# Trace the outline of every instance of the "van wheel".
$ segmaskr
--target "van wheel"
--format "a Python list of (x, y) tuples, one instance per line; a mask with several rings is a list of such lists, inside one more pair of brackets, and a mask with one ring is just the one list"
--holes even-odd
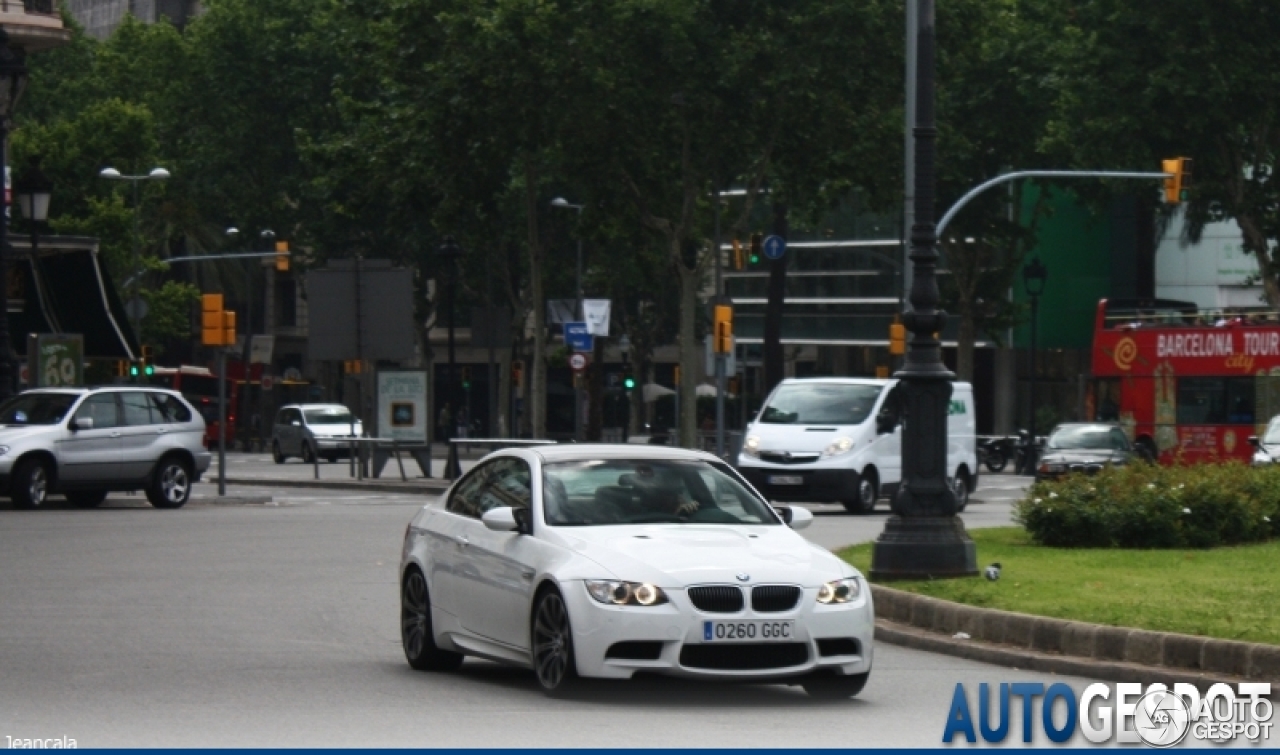
[(869, 475), (856, 475), (854, 485), (854, 497), (841, 502), (848, 512), (856, 514), (865, 514), (870, 513), (875, 509), (878, 493), (875, 476)]
[(316, 455), (310, 444), (304, 441), (302, 445), (301, 456), (302, 461), (307, 464), (314, 464), (316, 461)]
[(281, 451), (278, 441), (272, 441), (272, 457), (275, 464), (283, 464), (287, 458)]
[(969, 500), (969, 491), (967, 479), (963, 472), (959, 472), (954, 479), (952, 486), (957, 504), (957, 513), (964, 511), (968, 504)]

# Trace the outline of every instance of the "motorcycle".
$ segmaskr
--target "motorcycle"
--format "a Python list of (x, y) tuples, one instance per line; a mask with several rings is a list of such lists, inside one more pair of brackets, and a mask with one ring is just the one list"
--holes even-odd
[(985, 465), (990, 472), (998, 473), (1004, 470), (1012, 453), (1011, 440), (1006, 437), (993, 437), (982, 441), (977, 447), (979, 462)]

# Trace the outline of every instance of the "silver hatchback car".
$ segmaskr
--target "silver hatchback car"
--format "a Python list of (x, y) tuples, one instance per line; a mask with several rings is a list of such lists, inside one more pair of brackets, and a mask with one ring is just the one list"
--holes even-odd
[(151, 504), (158, 508), (179, 508), (188, 501), (193, 484), (210, 466), (211, 456), (203, 446), (204, 420), (177, 392), (131, 385), (98, 388), (40, 389), (23, 392), (0, 404), (0, 486), (19, 508), (39, 508), (51, 493), (63, 493), (71, 503), (85, 507), (99, 506), (110, 491), (144, 490)]
[(280, 407), (273, 425), (271, 450), (274, 462), (280, 465), (290, 457), (300, 457), (305, 463), (313, 463), (318, 457), (333, 461), (350, 455), (351, 438), (363, 436), (363, 426), (361, 420), (354, 417), (346, 406), (339, 404), (294, 404)]

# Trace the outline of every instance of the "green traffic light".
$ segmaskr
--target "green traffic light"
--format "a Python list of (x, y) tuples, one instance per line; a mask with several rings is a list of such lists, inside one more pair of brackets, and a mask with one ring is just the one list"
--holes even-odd
[(146, 375), (150, 376), (154, 374), (154, 366), (148, 364), (145, 368)]
[(131, 365), (130, 370), (130, 375), (136, 377), (139, 373), (137, 365)]
[(635, 386), (635, 381), (632, 377), (628, 377), (624, 379), (624, 387), (628, 390), (632, 390)]
[(750, 257), (750, 264), (754, 265), (759, 263), (760, 259), (758, 255), (752, 254)]

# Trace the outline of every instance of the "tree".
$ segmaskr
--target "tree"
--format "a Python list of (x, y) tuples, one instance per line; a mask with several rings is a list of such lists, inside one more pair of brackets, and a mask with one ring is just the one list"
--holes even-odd
[[(1257, 260), (1269, 306), (1280, 307), (1280, 210), (1280, 185), (1273, 179), (1280, 153), (1280, 131), (1274, 125), (1280, 117), (1280, 51), (1274, 42), (1280, 32), (1280, 5), (1242, 0), (1185, 0), (1173, 3), (1129, 3), (1122, 0), (1074, 0), (1060, 4), (1066, 23), (1059, 29), (1053, 74), (1057, 91), (1056, 108), (1045, 146), (1069, 157), (1079, 166), (1157, 170), (1162, 158), (1182, 156), (1194, 158), (1194, 180), (1187, 212), (1193, 232), (1208, 221), (1232, 220), (1240, 227), (1245, 250)], [(1142, 191), (1152, 197), (1155, 187)]]

